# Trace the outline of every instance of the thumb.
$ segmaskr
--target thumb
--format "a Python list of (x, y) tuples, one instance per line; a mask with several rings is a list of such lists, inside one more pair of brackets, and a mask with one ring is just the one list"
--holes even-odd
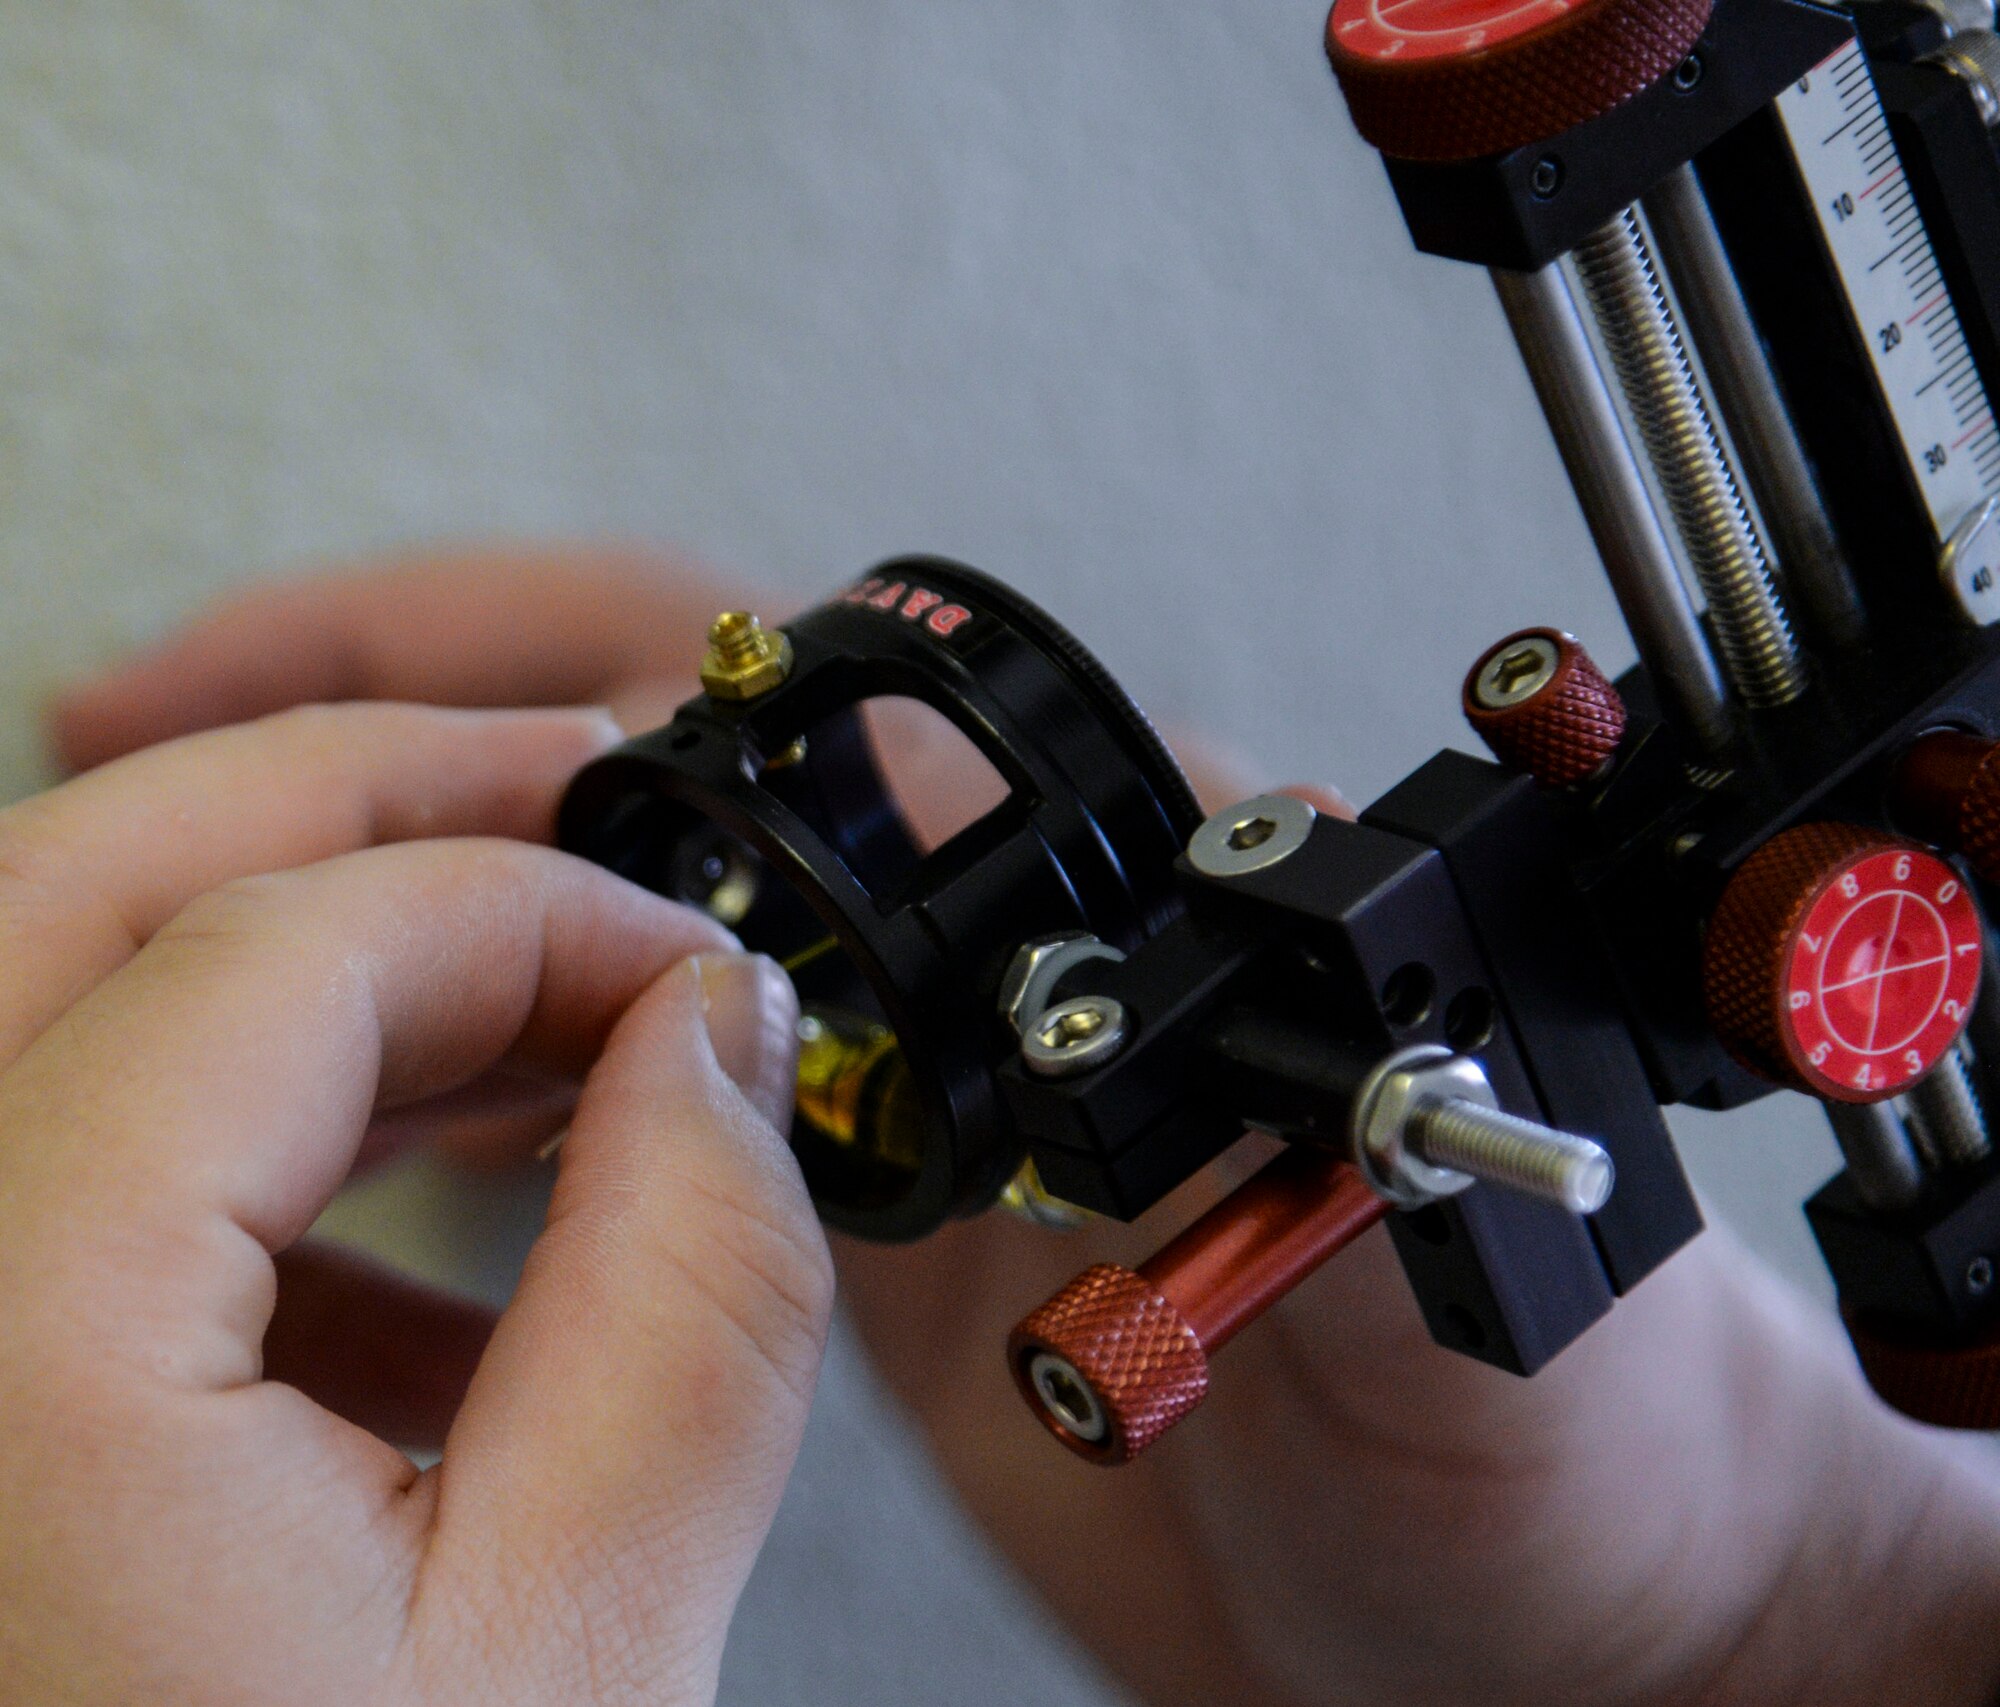
[(709, 1699), (730, 1614), (771, 1521), (799, 1444), (825, 1343), (832, 1300), (832, 1263), (796, 1163), (780, 1133), (791, 1117), (798, 1009), (785, 975), (763, 957), (717, 954), (682, 962), (625, 1014), (585, 1087), (564, 1150), (551, 1214), (447, 1438), (418, 1626), (428, 1605), (451, 1607), (435, 1634), (450, 1648), (476, 1630), (502, 1651), (437, 1656), (454, 1667), (482, 1661), (503, 1666), (507, 1699)]

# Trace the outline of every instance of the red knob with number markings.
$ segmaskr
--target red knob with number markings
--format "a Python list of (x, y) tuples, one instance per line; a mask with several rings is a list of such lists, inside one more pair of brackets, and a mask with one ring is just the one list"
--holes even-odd
[(1788, 829), (1759, 849), (1736, 871), (1711, 917), (1704, 946), (1703, 981), (1708, 1014), (1718, 1036), (1743, 1064), (1763, 1076), (1838, 1102), (1874, 1102), (1902, 1092), (1925, 1076), (1959, 1038), (1977, 991), (1982, 964), (1979, 914), (1956, 872), (1935, 854), (1883, 832), (1822, 822)]
[(1411, 160), (1463, 161), (1549, 139), (1624, 102), (1684, 62), (1705, 28), (1713, 0), (1336, 0), (1327, 24), (1327, 51), (1358, 131), (1384, 153)]

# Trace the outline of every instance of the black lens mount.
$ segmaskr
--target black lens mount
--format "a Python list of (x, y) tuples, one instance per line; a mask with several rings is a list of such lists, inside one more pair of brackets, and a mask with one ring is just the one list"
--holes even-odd
[[(1201, 819), (1188, 783), (1149, 724), (1100, 664), (1047, 614), (985, 574), (937, 558), (890, 561), (841, 596), (783, 625), (793, 657), (783, 681), (750, 699), (691, 699), (667, 726), (628, 742), (580, 772), (560, 809), (560, 844), (669, 897), (702, 905), (790, 968), (808, 1010), (848, 1011), (886, 1023), (901, 1049), (905, 1138), (836, 1144), (801, 1118), (793, 1139), (821, 1212), (830, 1223), (874, 1238), (909, 1239), (990, 1203), (1024, 1158), (993, 1075), (1018, 1042), (998, 1008), (998, 990), (1020, 944), (1061, 931), (1085, 932), (1128, 952), (1180, 913), (1172, 866)], [(858, 713), (867, 700), (913, 698), (948, 718), (1000, 775), (1007, 797), (933, 850), (922, 853), (897, 811)], [(856, 1118), (891, 1120), (895, 1110), (870, 1104)]]

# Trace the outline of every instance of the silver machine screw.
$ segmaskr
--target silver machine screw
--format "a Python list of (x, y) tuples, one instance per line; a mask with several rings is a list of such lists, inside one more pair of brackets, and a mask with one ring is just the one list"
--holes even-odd
[(1309, 803), (1288, 795), (1271, 794), (1252, 798), (1212, 816), (1198, 828), (1187, 846), (1188, 861), (1202, 874), (1219, 879), (1239, 877), (1274, 866), (1293, 855), (1308, 839), (1318, 813)]
[(1021, 1035), (1020, 1053), (1024, 1064), (1032, 1073), (1051, 1078), (1069, 1077), (1101, 1066), (1122, 1051), (1129, 1031), (1125, 1006), (1110, 997), (1087, 995), (1061, 1002), (1043, 1012)]
[(1491, 1085), (1477, 1062), (1437, 1045), (1418, 1045), (1389, 1055), (1374, 1068), (1356, 1098), (1350, 1124), (1358, 1164), (1374, 1189), (1402, 1208), (1414, 1208), (1483, 1180), (1555, 1203), (1578, 1215), (1595, 1213), (1608, 1201), (1616, 1178), (1611, 1157), (1596, 1143), (1502, 1111)]
[(1804, 690), (1805, 675), (1789, 622), (1756, 529), (1717, 436), (1635, 210), (1629, 207), (1584, 240), (1574, 253), (1575, 267), (1622, 391), (1708, 604), (1726, 675), (1747, 705), (1764, 708), (1787, 703)]

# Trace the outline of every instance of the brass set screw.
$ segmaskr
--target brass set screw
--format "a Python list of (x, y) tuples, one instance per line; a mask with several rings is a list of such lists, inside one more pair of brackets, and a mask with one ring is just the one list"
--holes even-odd
[(757, 616), (749, 612), (733, 611), (720, 614), (708, 631), (708, 651), (701, 664), (700, 679), (704, 689), (712, 698), (739, 701), (757, 697), (779, 686), (788, 676), (794, 658), (788, 636), (764, 630)]

